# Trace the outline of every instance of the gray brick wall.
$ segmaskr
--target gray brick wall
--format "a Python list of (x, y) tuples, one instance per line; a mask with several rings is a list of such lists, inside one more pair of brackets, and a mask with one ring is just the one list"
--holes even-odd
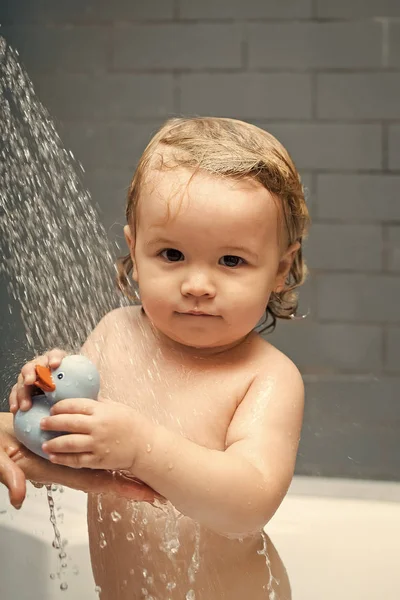
[[(136, 161), (154, 130), (169, 116), (179, 114), (225, 115), (245, 119), (271, 131), (287, 146), (302, 173), (314, 224), (305, 248), (311, 274), (300, 295), (300, 308), (309, 317), (292, 323), (280, 323), (271, 339), (302, 369), (307, 389), (306, 415), (297, 467), (299, 473), (400, 480), (400, 393), (400, 318), (398, 308), (400, 281), (400, 0), (147, 0), (143, 2), (127, 0), (1, 0), (0, 13), (4, 36), (18, 49), (40, 97), (54, 117), (64, 141), (86, 168), (86, 183), (100, 206), (102, 217), (112, 239), (120, 239), (125, 192)], [(0, 298), (7, 347), (20, 336), (20, 324), (13, 329), (6, 313), (7, 297)]]

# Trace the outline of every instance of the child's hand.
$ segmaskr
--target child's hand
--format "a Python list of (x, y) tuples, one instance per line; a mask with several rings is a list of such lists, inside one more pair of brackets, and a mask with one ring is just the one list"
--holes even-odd
[(137, 451), (140, 430), (143, 417), (133, 409), (122, 404), (101, 400), (97, 401), (79, 398), (59, 401), (51, 408), (51, 416), (42, 419), (41, 426), (42, 430), (66, 432), (70, 434), (57, 437), (43, 444), (42, 449), (49, 454), (50, 462), (77, 468), (81, 467), (120, 470), (131, 470)]
[(162, 497), (142, 482), (128, 478), (121, 474), (86, 469), (74, 470), (53, 464), (32, 453), (18, 442), (13, 433), (12, 415), (8, 413), (0, 413), (0, 487), (3, 483), (9, 490), (10, 503), (16, 508), (20, 508), (24, 500), (26, 492), (26, 478), (43, 484), (56, 483), (75, 489), (90, 493), (110, 493), (136, 501), (152, 502), (156, 499), (163, 501)]
[(33, 385), (36, 380), (36, 374), (35, 367), (39, 365), (53, 369), (58, 368), (61, 363), (62, 359), (66, 356), (66, 352), (59, 349), (54, 349), (43, 355), (35, 358), (24, 365), (18, 377), (18, 381), (13, 387), (9, 397), (9, 402), (10, 412), (14, 414), (20, 409), (24, 411), (30, 410), (32, 403), (31, 398)]

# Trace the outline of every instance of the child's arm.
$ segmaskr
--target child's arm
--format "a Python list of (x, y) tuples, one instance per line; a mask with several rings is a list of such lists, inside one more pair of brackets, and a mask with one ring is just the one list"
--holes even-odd
[(37, 456), (22, 446), (15, 437), (13, 433), (12, 415), (8, 413), (0, 413), (0, 480), (9, 490), (10, 502), (15, 508), (19, 508), (25, 499), (26, 491), (26, 479), (39, 483), (55, 483), (86, 492), (99, 493), (113, 493), (133, 500), (153, 502), (157, 495), (146, 485), (125, 478), (106, 471), (98, 471), (86, 469), (77, 470), (62, 466), (55, 465)]
[(58, 437), (45, 444), (45, 450), (52, 454), (51, 460), (57, 463), (78, 467), (127, 469), (165, 497), (184, 514), (220, 533), (242, 535), (260, 529), (274, 514), (286, 493), (293, 474), (303, 415), (304, 392), (302, 379), (297, 369), (288, 359), (280, 358), (274, 369), (268, 364), (269, 376), (257, 376), (235, 413), (228, 430), (225, 451), (209, 450), (161, 426), (156, 425), (133, 409), (120, 404), (86, 401), (81, 399), (61, 401), (52, 408), (53, 416), (45, 419), (45, 429), (70, 431), (74, 435)]
[[(165, 429), (149, 426), (148, 433), (143, 432), (143, 441), (133, 466), (134, 473), (162, 494), (175, 505), (178, 510), (219, 533), (243, 535), (260, 529), (270, 520), (285, 496), (293, 475), (302, 423), (304, 402), (304, 385), (298, 370), (289, 360), (284, 359), (272, 376), (257, 377), (236, 411), (228, 429), (225, 452), (204, 448)], [(147, 443), (152, 447), (151, 453), (146, 451)]]

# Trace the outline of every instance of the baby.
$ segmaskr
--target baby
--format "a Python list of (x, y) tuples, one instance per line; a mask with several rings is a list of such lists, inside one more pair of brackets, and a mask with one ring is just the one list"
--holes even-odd
[[(263, 530), (283, 500), (292, 479), (302, 423), (304, 397), (303, 380), (294, 364), (254, 330), (264, 316), (268, 329), (274, 327), (277, 318), (291, 319), (297, 308), (295, 289), (306, 277), (301, 247), (309, 221), (300, 178), (286, 150), (273, 136), (252, 125), (232, 119), (214, 118), (173, 119), (166, 122), (146, 147), (129, 188), (124, 232), (130, 253), (119, 262), (119, 285), (123, 291), (141, 303), (107, 313), (80, 350), (96, 364), (101, 376), (100, 402), (77, 398), (58, 402), (42, 423), (42, 429), (69, 432), (43, 445), (52, 464), (80, 468), (118, 470), (145, 483), (168, 502), (134, 503), (111, 494), (88, 494), (88, 524), (93, 573), (102, 600), (154, 599), (237, 600), (288, 600), (291, 596), (287, 574), (275, 548)], [(27, 364), (10, 396), (11, 412), (29, 407), (29, 393), (36, 363), (57, 367), (64, 353), (54, 351)]]

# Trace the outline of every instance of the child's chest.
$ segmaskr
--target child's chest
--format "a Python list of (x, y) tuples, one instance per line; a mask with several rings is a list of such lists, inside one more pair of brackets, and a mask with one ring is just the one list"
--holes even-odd
[(129, 354), (105, 351), (101, 366), (101, 395), (111, 400), (131, 406), (154, 421), (180, 434), (205, 447), (223, 450), (225, 446), (226, 433), (236, 408), (243, 398), (252, 380), (252, 374), (243, 365), (213, 365), (200, 363), (187, 365), (175, 360), (165, 361), (155, 354), (149, 355), (138, 348), (138, 352)]

